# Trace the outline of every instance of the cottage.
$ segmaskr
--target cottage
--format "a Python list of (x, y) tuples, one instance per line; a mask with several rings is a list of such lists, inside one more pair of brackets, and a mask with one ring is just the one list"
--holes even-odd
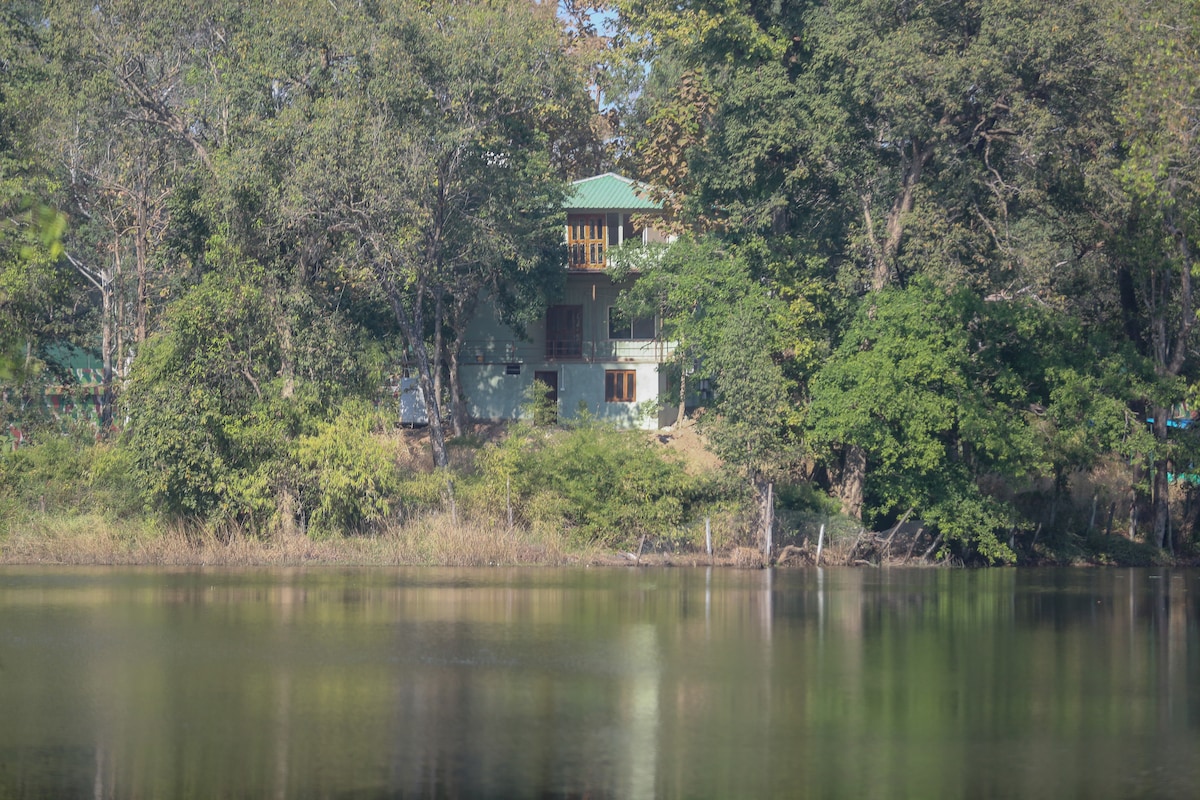
[(675, 404), (657, 402), (668, 393), (666, 371), (659, 369), (671, 354), (672, 344), (661, 340), (656, 318), (625, 319), (615, 307), (621, 287), (603, 272), (613, 248), (668, 241), (662, 233), (651, 226), (639, 226), (634, 223), (661, 213), (661, 205), (652, 200), (643, 186), (623, 176), (609, 173), (574, 182), (575, 191), (566, 204), (566, 281), (562, 297), (548, 308), (542, 321), (528, 329), (524, 340), (496, 318), (485, 302), (471, 328), (459, 372), (469, 415), (477, 419), (518, 419), (530, 386), (535, 380), (546, 383), (561, 415), (569, 418), (584, 406), (592, 416), (626, 427), (657, 428), (674, 422)]

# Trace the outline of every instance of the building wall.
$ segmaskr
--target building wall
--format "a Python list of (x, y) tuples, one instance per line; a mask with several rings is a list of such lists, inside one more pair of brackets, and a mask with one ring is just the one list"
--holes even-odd
[[(626, 427), (655, 428), (673, 422), (673, 407), (660, 412), (655, 408), (658, 397), (666, 391), (666, 375), (660, 373), (660, 363), (671, 354), (670, 344), (657, 341), (609, 339), (608, 310), (615, 302), (620, 288), (604, 274), (569, 274), (561, 304), (582, 306), (582, 357), (547, 359), (545, 321), (529, 326), (527, 340), (520, 340), (513, 331), (497, 319), (489, 298), (482, 297), (462, 354), (459, 372), (470, 416), (480, 419), (518, 419), (536, 372), (549, 371), (557, 375), (560, 416), (572, 419), (583, 406), (593, 416)], [(605, 402), (605, 372), (609, 370), (634, 370), (636, 386), (636, 402)]]

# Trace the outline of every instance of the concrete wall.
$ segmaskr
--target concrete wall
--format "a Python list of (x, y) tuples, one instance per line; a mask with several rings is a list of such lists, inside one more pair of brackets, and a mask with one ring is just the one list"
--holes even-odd
[[(564, 419), (576, 418), (583, 407), (593, 417), (611, 422), (621, 427), (656, 428), (663, 424), (655, 407), (664, 383), (657, 364), (616, 362), (574, 363), (560, 362), (556, 364), (523, 364), (519, 375), (506, 374), (506, 365), (462, 364), (460, 374), (467, 399), (468, 412), (474, 419), (520, 419), (527, 392), (535, 379), (535, 371), (555, 371), (558, 381), (558, 405), (560, 417)], [(636, 402), (605, 402), (605, 372), (610, 369), (635, 370)], [(673, 409), (664, 409), (670, 418), (665, 424), (673, 420)]]
[[(603, 274), (570, 274), (560, 304), (582, 306), (582, 357), (546, 359), (544, 320), (529, 326), (527, 340), (518, 339), (515, 333), (497, 319), (488, 297), (482, 297), (461, 357), (459, 373), (467, 399), (468, 411), (475, 419), (518, 419), (528, 389), (539, 371), (554, 371), (558, 377), (559, 412), (565, 419), (575, 416), (581, 404), (595, 417), (626, 427), (657, 428), (674, 420), (674, 408), (660, 414), (653, 409), (660, 395), (666, 391), (666, 377), (660, 374), (659, 364), (672, 353), (669, 342), (608, 339), (608, 310), (615, 302), (620, 288)], [(605, 400), (605, 370), (635, 370), (636, 403), (612, 403)]]

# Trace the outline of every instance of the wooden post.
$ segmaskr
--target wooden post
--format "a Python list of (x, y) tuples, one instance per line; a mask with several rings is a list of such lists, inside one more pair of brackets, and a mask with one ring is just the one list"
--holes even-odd
[(820, 527), (817, 550), (816, 552), (815, 565), (819, 567), (822, 552), (825, 529), (825, 525), (823, 522)]
[(769, 562), (771, 557), (773, 546), (772, 538), (773, 520), (773, 482), (768, 483), (765, 515), (764, 546), (764, 551), (765, 559)]
[(711, 526), (711, 521), (710, 517), (706, 516), (705, 521), (706, 552), (711, 562), (713, 553), (712, 549)]

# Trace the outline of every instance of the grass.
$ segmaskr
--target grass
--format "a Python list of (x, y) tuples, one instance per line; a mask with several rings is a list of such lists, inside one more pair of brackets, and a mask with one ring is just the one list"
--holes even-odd
[[(508, 529), (487, 521), (453, 518), (449, 513), (437, 511), (401, 522), (390, 522), (371, 534), (312, 538), (296, 532), (262, 535), (229, 526), (219, 528), (118, 521), (91, 514), (63, 517), (32, 513), (9, 525), (0, 539), (0, 564), (195, 566), (416, 566), (713, 565), (756, 569), (767, 566), (759, 549), (734, 542), (722, 542), (711, 559), (686, 543), (650, 542), (641, 555), (580, 544), (566, 534), (544, 527)], [(1042, 565), (1161, 566), (1179, 562), (1155, 547), (1121, 537), (1065, 535), (1053, 544), (1039, 541), (1036, 555), (1022, 561)], [(834, 533), (826, 538), (822, 559), (824, 566), (844, 565), (855, 537), (833, 525)], [(811, 564), (816, 542), (802, 536), (798, 546), (780, 542), (781, 565), (797, 568)]]
[(471, 521), (454, 522), (449, 515), (437, 513), (402, 525), (391, 525), (374, 534), (313, 539), (302, 535), (259, 536), (242, 530), (228, 528), (216, 529), (113, 522), (91, 515), (66, 518), (32, 518), (13, 526), (0, 543), (0, 564), (120, 565), (285, 566), (304, 564), (351, 565), (429, 565), (468, 566), (590, 563), (602, 557), (597, 551), (567, 548), (562, 541), (518, 530), (512, 531)]

